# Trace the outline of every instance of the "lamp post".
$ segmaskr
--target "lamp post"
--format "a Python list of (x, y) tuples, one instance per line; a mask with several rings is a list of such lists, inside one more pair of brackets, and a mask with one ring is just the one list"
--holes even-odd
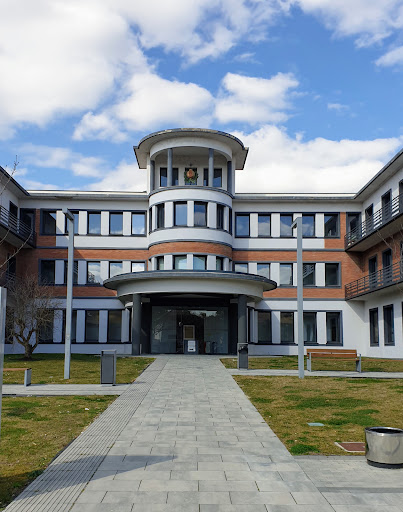
[(6, 288), (0, 287), (0, 434), (1, 432), (1, 421), (2, 399), (2, 389), (3, 379), (4, 357), (5, 335), (6, 311), (6, 302), (7, 292)]
[(72, 303), (73, 281), (74, 248), (74, 215), (66, 208), (62, 209), (68, 224), (68, 252), (67, 275), (67, 285), (66, 308), (65, 342), (64, 379), (70, 379), (71, 346), (71, 337), (72, 315)]
[(298, 217), (291, 226), (292, 229), (296, 228), (297, 232), (297, 319), (298, 323), (297, 327), (298, 335), (298, 374), (300, 379), (304, 379), (304, 354), (303, 319), (303, 272), (302, 249), (302, 217)]

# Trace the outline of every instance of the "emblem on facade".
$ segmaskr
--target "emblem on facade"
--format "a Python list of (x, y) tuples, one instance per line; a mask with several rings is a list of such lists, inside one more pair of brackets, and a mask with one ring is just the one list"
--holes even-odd
[(184, 177), (185, 184), (197, 184), (198, 175), (197, 170), (197, 169), (190, 168), (185, 170)]

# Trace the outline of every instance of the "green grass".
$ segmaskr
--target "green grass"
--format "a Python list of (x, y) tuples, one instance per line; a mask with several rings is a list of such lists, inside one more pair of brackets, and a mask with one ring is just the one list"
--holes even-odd
[[(33, 354), (33, 361), (25, 361), (21, 355), (5, 355), (4, 368), (10, 368), (14, 367), (23, 368), (32, 368), (32, 384), (100, 384), (100, 357), (94, 355), (72, 354), (71, 359), (71, 378), (64, 381), (64, 354), (38, 354)], [(116, 381), (119, 384), (129, 383), (135, 380), (138, 376), (154, 359), (142, 357), (117, 357)], [(4, 372), (3, 381), (6, 384), (23, 384), (24, 380), (24, 372), (17, 372)]]
[(77, 396), (59, 396), (57, 397), (3, 397), (0, 451), (0, 509), (6, 506), (27, 484), (38, 476), (58, 453), (85, 429), (116, 397), (106, 396), (87, 397)]
[[(281, 356), (277, 357), (249, 357), (249, 369), (298, 369), (298, 360), (297, 356)], [(403, 372), (403, 360), (399, 359), (381, 359), (362, 357), (362, 371), (367, 372)], [(313, 371), (318, 370), (355, 371), (355, 360), (330, 359), (313, 359), (312, 366)], [(224, 358), (220, 359), (226, 368), (233, 369), (237, 368), (237, 358)]]
[[(365, 442), (364, 427), (369, 426), (382, 425), (402, 428), (403, 424), (403, 414), (402, 403), (403, 381), (396, 379), (348, 379), (321, 377), (310, 377), (300, 380), (295, 377), (235, 376), (235, 379), (262, 415), (264, 419), (294, 455), (310, 454), (345, 455), (345, 453), (333, 443), (350, 441)], [(308, 422), (324, 423), (324, 427), (309, 427)]]

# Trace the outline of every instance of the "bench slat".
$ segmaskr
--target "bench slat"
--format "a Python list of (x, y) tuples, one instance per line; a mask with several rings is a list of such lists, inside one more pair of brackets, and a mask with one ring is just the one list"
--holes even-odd
[(3, 368), (3, 372), (14, 371), (22, 371), (29, 370), (32, 368)]

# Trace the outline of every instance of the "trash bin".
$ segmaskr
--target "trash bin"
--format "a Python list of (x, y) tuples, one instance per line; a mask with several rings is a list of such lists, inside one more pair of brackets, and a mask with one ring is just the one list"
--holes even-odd
[(248, 369), (248, 343), (238, 343), (237, 345), (238, 359), (238, 369)]
[(366, 457), (369, 464), (378, 465), (385, 467), (403, 467), (403, 430), (398, 428), (384, 427), (365, 427), (366, 445)]
[(116, 385), (116, 350), (102, 350), (101, 353), (101, 385)]
[(198, 341), (196, 340), (185, 340), (185, 349), (184, 353), (187, 354), (198, 354)]

